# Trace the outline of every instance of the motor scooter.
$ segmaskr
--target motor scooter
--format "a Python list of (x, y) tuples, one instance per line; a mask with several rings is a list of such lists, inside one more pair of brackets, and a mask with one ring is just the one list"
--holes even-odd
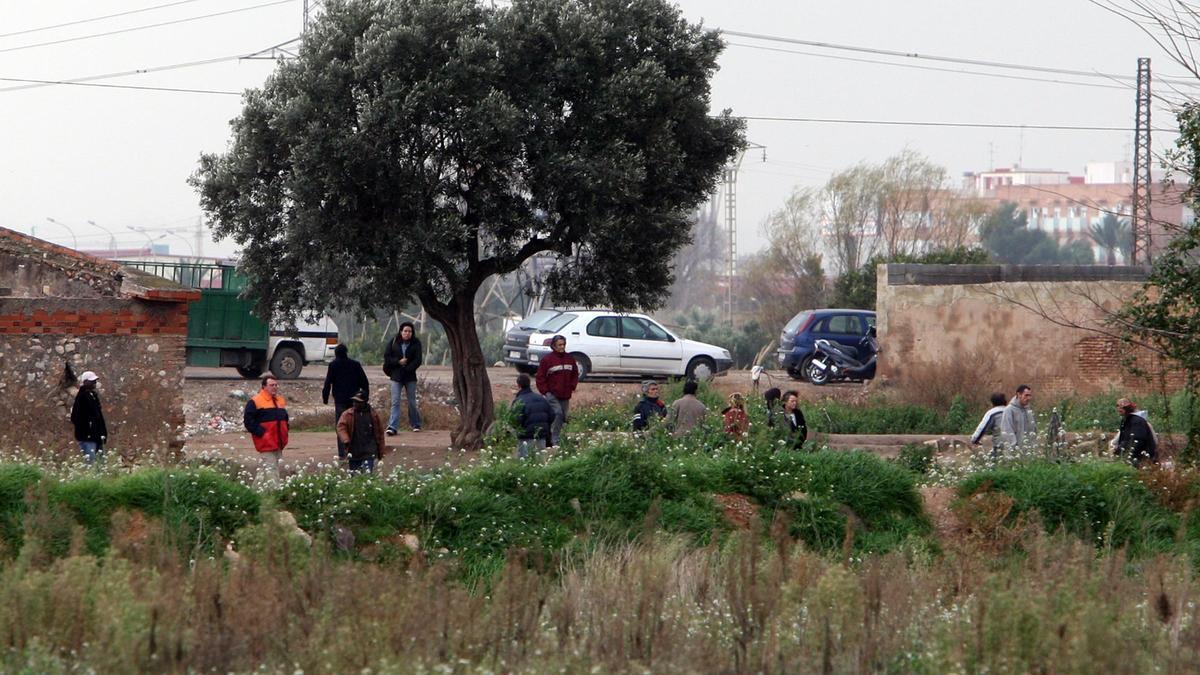
[(853, 381), (860, 382), (874, 378), (879, 347), (876, 338), (876, 330), (872, 325), (859, 343), (859, 351), (865, 358), (852, 356), (844, 346), (834, 341), (823, 339), (816, 340), (814, 354), (807, 373), (809, 381), (816, 386), (838, 381)]

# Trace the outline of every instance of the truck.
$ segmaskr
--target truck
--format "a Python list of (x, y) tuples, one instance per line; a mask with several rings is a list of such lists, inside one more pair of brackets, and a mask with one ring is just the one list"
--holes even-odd
[(299, 322), (292, 326), (276, 322), (269, 324), (253, 313), (253, 301), (245, 296), (246, 280), (232, 264), (184, 262), (116, 261), (121, 264), (167, 279), (184, 286), (200, 290), (200, 299), (189, 304), (186, 349), (186, 365), (205, 367), (233, 367), (244, 378), (257, 378), (267, 370), (280, 379), (297, 379), (306, 363), (329, 361), (339, 340), (337, 326), (329, 316), (323, 316), (318, 322)]

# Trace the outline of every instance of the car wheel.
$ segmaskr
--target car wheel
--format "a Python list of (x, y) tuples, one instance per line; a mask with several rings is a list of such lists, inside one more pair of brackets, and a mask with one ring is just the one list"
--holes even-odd
[(815, 356), (809, 355), (802, 360), (800, 365), (795, 371), (789, 371), (789, 375), (793, 378), (802, 381), (809, 381), (808, 374)]
[(296, 379), (299, 375), (303, 366), (303, 360), (299, 353), (295, 349), (288, 347), (284, 347), (276, 350), (271, 362), (270, 367), (271, 372), (279, 379)]
[(579, 379), (582, 380), (591, 373), (591, 366), (590, 361), (587, 356), (581, 353), (571, 353), (571, 356), (576, 360), (579, 372)]
[(687, 379), (707, 382), (712, 380), (715, 376), (716, 370), (715, 363), (711, 358), (705, 357), (695, 357), (689, 363), (685, 372)]
[(827, 383), (830, 377), (828, 367), (825, 369), (821, 369), (811, 362), (811, 356), (810, 359), (810, 364), (807, 370), (808, 381), (815, 385), (821, 386)]

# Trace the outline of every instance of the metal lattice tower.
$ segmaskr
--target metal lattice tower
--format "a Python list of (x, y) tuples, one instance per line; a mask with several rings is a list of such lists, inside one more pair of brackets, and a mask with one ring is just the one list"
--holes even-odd
[(1134, 149), (1133, 186), (1131, 210), (1132, 230), (1133, 239), (1130, 264), (1137, 264), (1140, 257), (1146, 263), (1151, 263), (1151, 147), (1150, 143), (1151, 125), (1151, 74), (1149, 58), (1138, 58)]
[(726, 320), (732, 326), (734, 322), (735, 306), (735, 282), (737, 270), (737, 216), (736, 187), (738, 171), (747, 149), (758, 149), (762, 151), (762, 161), (766, 162), (766, 147), (757, 143), (747, 142), (746, 146), (738, 152), (737, 156), (725, 167), (723, 173), (726, 226), (726, 230), (729, 242), (727, 266), (727, 283), (725, 307)]

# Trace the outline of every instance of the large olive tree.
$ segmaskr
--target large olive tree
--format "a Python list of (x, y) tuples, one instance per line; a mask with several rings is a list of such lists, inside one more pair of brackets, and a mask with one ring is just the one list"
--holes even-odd
[(656, 306), (670, 288), (669, 259), (689, 238), (689, 213), (705, 198), (724, 164), (743, 142), (741, 121), (709, 114), (709, 82), (723, 44), (716, 33), (690, 24), (665, 0), (517, 0), (501, 8), (480, 0), (347, 0), (330, 4), (306, 35), (297, 59), (282, 62), (262, 88), (248, 91), (227, 152), (202, 156), (194, 182), (217, 235), (230, 237), (242, 247), (241, 263), (262, 311), (286, 316), (332, 308), (357, 310), (401, 306), (416, 298), (449, 337), (461, 420), (452, 437), (456, 447), (475, 447), (493, 416), (493, 401), (475, 326), (473, 299), (486, 278), (513, 270), (535, 253), (561, 256), (548, 284), (557, 300), (627, 308)]

